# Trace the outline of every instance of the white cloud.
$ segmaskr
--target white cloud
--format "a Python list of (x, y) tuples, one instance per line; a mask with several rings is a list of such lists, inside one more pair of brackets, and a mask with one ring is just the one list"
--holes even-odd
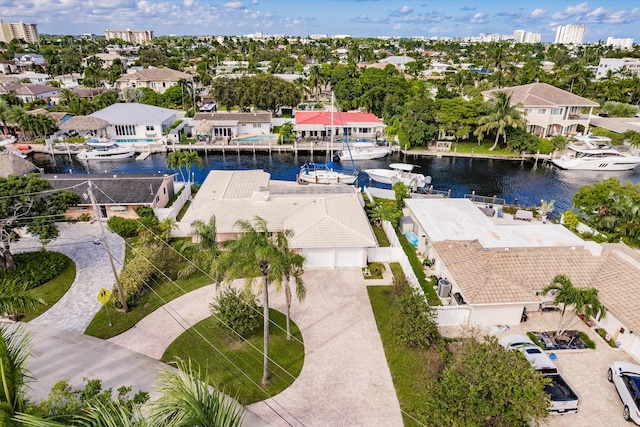
[(242, 4), (240, 1), (236, 0), (233, 0), (224, 4), (223, 5), (224, 8), (233, 9), (237, 9), (242, 8)]
[(402, 29), (402, 26), (399, 24), (397, 24), (393, 26), (393, 30), (398, 30)]
[(259, 0), (252, 0), (252, 4), (257, 5), (259, 2)]
[(540, 9), (539, 8), (534, 10), (530, 13), (529, 17), (533, 19), (538, 19), (543, 17), (546, 16), (548, 10)]
[(590, 19), (597, 19), (605, 15), (606, 15), (606, 11), (603, 7), (599, 7), (594, 10), (586, 14), (586, 17)]
[(183, 3), (185, 7), (190, 8), (193, 4), (194, 0), (184, 0)]
[(399, 12), (404, 14), (411, 13), (413, 10), (413, 8), (409, 6), (405, 5), (399, 11)]
[(472, 23), (477, 24), (482, 23), (486, 23), (486, 15), (482, 13), (477, 13), (473, 15), (469, 22)]

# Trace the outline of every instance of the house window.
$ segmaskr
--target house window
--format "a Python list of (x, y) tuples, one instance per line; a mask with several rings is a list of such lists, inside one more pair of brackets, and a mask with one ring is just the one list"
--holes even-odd
[(546, 109), (542, 108), (540, 110), (539, 108), (537, 114), (542, 115), (546, 114)]
[(136, 134), (134, 125), (116, 125), (115, 127), (116, 135), (119, 136), (131, 136)]
[(146, 127), (146, 131), (155, 131), (155, 127), (153, 125), (151, 126), (147, 125)]
[(163, 187), (163, 194), (167, 195), (166, 194), (166, 187)]
[(526, 115), (530, 115), (533, 114), (533, 109), (531, 108), (525, 108), (524, 111)]
[(551, 114), (554, 115), (561, 115), (563, 111), (563, 109), (561, 108), (552, 108)]
[(253, 128), (261, 128), (261, 124), (255, 123), (253, 123)]
[(359, 128), (358, 131), (359, 133), (364, 134), (369, 133), (369, 129), (367, 128)]
[(156, 88), (156, 82), (151, 82), (151, 86), (152, 88)]
[(162, 85), (163, 88), (166, 87), (166, 82), (163, 82)]

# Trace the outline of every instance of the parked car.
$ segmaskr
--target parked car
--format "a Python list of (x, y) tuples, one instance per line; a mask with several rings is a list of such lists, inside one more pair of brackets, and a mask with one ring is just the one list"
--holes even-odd
[(557, 373), (557, 367), (548, 355), (527, 336), (520, 334), (509, 334), (501, 337), (500, 344), (507, 349), (516, 349), (523, 353), (526, 358), (535, 368), (543, 373)]
[(636, 425), (640, 425), (640, 366), (635, 364), (624, 362), (613, 362), (608, 371), (607, 376), (608, 380), (614, 384), (618, 394), (623, 404), (623, 418), (627, 421), (633, 421)]

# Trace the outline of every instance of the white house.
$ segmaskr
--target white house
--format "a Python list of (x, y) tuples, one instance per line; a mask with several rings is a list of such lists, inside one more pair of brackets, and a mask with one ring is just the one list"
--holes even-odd
[(540, 302), (553, 299), (551, 295), (542, 295), (541, 290), (552, 282), (554, 277), (561, 274), (567, 276), (576, 287), (593, 287), (598, 289), (598, 297), (607, 310), (606, 316), (596, 320), (622, 347), (640, 360), (640, 314), (637, 309), (640, 305), (640, 295), (637, 291), (637, 282), (640, 275), (640, 254), (622, 244), (604, 245), (584, 241), (560, 225), (543, 223), (535, 220), (531, 222), (516, 221), (508, 216), (504, 218), (488, 217), (469, 199), (407, 199), (406, 205), (414, 222), (414, 231), (419, 237), (418, 250), (433, 261), (437, 277), (446, 278), (452, 285), (451, 298), (442, 298), (445, 304), (462, 305), (469, 309), (469, 323), (481, 325), (507, 324), (511, 325), (520, 323), (523, 310), (538, 311)]
[(54, 87), (37, 84), (32, 84), (14, 83), (16, 84), (0, 85), (0, 94), (5, 94), (14, 91), (19, 99), (25, 102), (30, 102), (39, 99), (45, 99), (53, 97), (58, 94), (58, 89)]
[(640, 75), (640, 59), (636, 58), (600, 58), (599, 64), (597, 69), (595, 79), (601, 79), (607, 77), (610, 70), (616, 77), (621, 71), (626, 71), (633, 74)]
[(176, 111), (169, 109), (144, 104), (134, 103), (116, 103), (96, 112), (90, 115), (107, 121), (109, 125), (106, 130), (107, 136), (121, 142), (141, 142), (160, 139), (165, 134), (167, 129), (172, 123), (176, 121)]
[(129, 69), (127, 74), (122, 75), (115, 83), (115, 87), (120, 91), (128, 87), (141, 88), (143, 87), (150, 88), (159, 93), (164, 93), (170, 87), (177, 85), (181, 79), (189, 83), (193, 82), (193, 75), (168, 68), (146, 68), (136, 71)]
[(364, 203), (358, 191), (352, 186), (325, 186), (317, 185), (301, 186), (293, 182), (271, 181), (269, 173), (259, 170), (242, 171), (210, 171), (208, 175), (179, 224), (177, 234), (188, 235), (193, 221), (200, 220), (206, 222), (212, 217), (216, 217), (217, 235), (219, 242), (233, 238), (241, 231), (236, 224), (238, 220), (253, 221), (257, 215), (265, 220), (269, 231), (278, 232), (289, 229), (293, 231), (293, 236), (289, 239), (290, 247), (297, 250), (306, 257), (305, 268), (365, 267), (367, 260), (367, 248), (377, 246), (376, 240), (363, 208)]
[(217, 139), (234, 138), (240, 135), (266, 135), (271, 133), (271, 122), (272, 114), (269, 112), (246, 112), (242, 113), (234, 112), (218, 112), (214, 113), (210, 112), (202, 112), (195, 114), (192, 120), (192, 125), (194, 129), (202, 129), (206, 130), (204, 134)]

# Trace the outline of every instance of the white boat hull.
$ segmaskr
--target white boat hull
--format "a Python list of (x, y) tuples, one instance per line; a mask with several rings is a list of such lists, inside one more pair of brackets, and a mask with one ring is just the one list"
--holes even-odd
[(299, 176), (299, 180), (305, 182), (309, 183), (324, 184), (353, 184), (357, 178), (357, 176), (346, 174), (341, 173), (333, 171), (310, 171), (307, 173), (302, 172)]
[(367, 169), (363, 171), (368, 174), (371, 179), (377, 182), (390, 185), (400, 182), (404, 183), (408, 187), (415, 187), (422, 188), (431, 183), (431, 178), (420, 174), (403, 172), (391, 169)]
[(375, 147), (377, 148), (359, 150), (361, 149), (352, 149), (350, 154), (348, 150), (341, 151), (338, 157), (341, 162), (344, 162), (352, 160), (356, 161), (359, 160), (370, 160), (375, 159), (382, 158), (390, 154), (391, 150), (387, 148), (381, 147)]
[(128, 158), (134, 156), (135, 152), (134, 147), (111, 146), (114, 148), (104, 148), (88, 149), (77, 154), (77, 158), (83, 160), (119, 160)]
[(569, 170), (604, 171), (624, 171), (631, 170), (640, 165), (640, 157), (633, 156), (623, 157), (617, 157), (609, 159), (605, 158), (590, 159), (580, 158), (566, 158), (564, 156), (560, 158), (551, 160), (553, 164), (562, 169)]

